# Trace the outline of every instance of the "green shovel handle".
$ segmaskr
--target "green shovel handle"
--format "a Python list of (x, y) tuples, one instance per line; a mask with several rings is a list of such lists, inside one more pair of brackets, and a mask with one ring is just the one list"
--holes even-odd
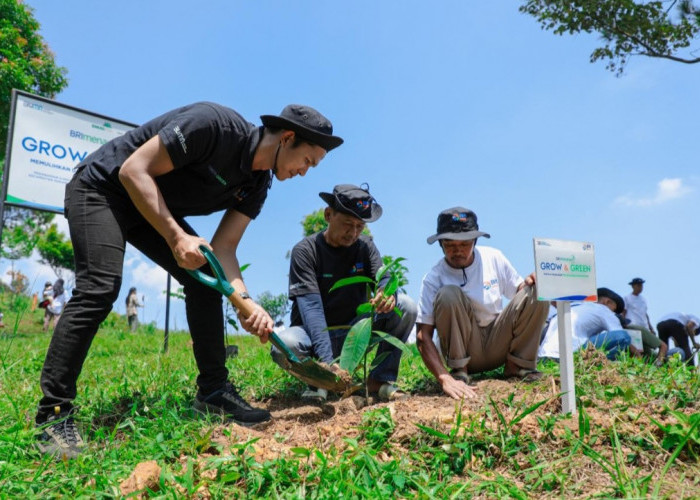
[(234, 293), (234, 289), (226, 277), (223, 269), (219, 261), (212, 251), (207, 247), (200, 244), (199, 249), (209, 264), (215, 276), (208, 275), (199, 270), (187, 270), (187, 272), (201, 283), (206, 285), (218, 291), (228, 298), (230, 296)]
[[(225, 273), (218, 259), (212, 251), (204, 245), (200, 245), (199, 248), (205, 258), (208, 262), (215, 276), (208, 275), (199, 270), (187, 270), (187, 272), (199, 282), (220, 292), (234, 304), (237, 308), (239, 305), (234, 303), (235, 299), (234, 294), (235, 290), (226, 277)], [(299, 359), (277, 335), (277, 334), (271, 331), (269, 338), (273, 345), (283, 352), (286, 357), (294, 363), (300, 363)]]

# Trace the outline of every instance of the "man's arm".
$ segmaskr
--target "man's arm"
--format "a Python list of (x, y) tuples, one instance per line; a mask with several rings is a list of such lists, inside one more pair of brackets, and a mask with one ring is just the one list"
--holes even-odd
[[(212, 248), (217, 256), (228, 279), (235, 290), (240, 293), (247, 292), (247, 287), (243, 281), (237, 254), (237, 248), (251, 219), (235, 209), (228, 209), (222, 218), (212, 239)], [(241, 324), (245, 330), (260, 337), (263, 343), (267, 341), (269, 333), (273, 331), (274, 322), (267, 312), (258, 304), (251, 299), (244, 299), (252, 302), (252, 313), (246, 318), (239, 316)]]
[(331, 364), (334, 360), (330, 338), (327, 331), (327, 324), (324, 313), (321, 295), (317, 293), (304, 294), (295, 298), (302, 321), (304, 327), (311, 340), (314, 351), (317, 357), (322, 361), (326, 363)]
[(170, 248), (179, 266), (186, 269), (194, 270), (207, 263), (198, 247), (203, 244), (209, 248), (209, 243), (202, 238), (188, 234), (177, 222), (168, 208), (161, 192), (154, 179), (175, 169), (166, 148), (157, 134), (132, 153), (119, 170), (119, 178), (137, 209), (166, 241)]
[(668, 345), (664, 342), (662, 341), (658, 351), (658, 353), (654, 364), (657, 366), (661, 366), (664, 362), (668, 351)]
[(523, 282), (518, 286), (517, 290), (518, 292), (522, 290), (525, 286), (532, 286), (535, 284), (536, 280), (536, 274), (537, 273), (533, 272), (525, 278)]
[(650, 332), (652, 332), (655, 336), (656, 334), (656, 333), (650, 321), (648, 314), (647, 313), (646, 317)]
[(471, 398), (477, 397), (475, 390), (460, 380), (457, 380), (448, 373), (443, 364), (439, 353), (432, 339), (434, 329), (433, 325), (417, 323), (417, 346), (419, 351), (426, 366), (439, 382), (444, 392), (454, 399)]
[(695, 331), (698, 326), (692, 321), (688, 321), (688, 322), (685, 326), (685, 331), (689, 338), (694, 348), (698, 349), (700, 348), (700, 344), (695, 340)]

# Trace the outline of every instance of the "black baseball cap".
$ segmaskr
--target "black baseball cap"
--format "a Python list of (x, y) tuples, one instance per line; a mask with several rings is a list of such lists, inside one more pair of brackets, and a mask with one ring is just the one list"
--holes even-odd
[(643, 278), (635, 277), (627, 284), (632, 285), (637, 284), (641, 284), (645, 283), (645, 280), (641, 279)]

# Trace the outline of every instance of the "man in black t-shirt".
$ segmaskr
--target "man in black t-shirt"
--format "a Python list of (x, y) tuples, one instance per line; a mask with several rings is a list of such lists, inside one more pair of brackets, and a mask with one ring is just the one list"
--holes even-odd
[[(128, 241), (182, 283), (194, 354), (199, 371), (195, 409), (223, 414), (242, 424), (250, 425), (270, 419), (269, 411), (250, 407), (229, 381), (225, 361), (224, 325), (220, 294), (191, 277), (186, 270), (208, 269), (199, 245), (213, 249), (234, 289), (250, 301), (235, 252), (248, 225), (260, 212), (274, 175), (279, 181), (304, 174), (323, 159), (326, 153), (344, 142), (334, 135), (331, 123), (315, 109), (299, 105), (286, 106), (280, 115), (262, 115), (263, 127), (254, 126), (232, 109), (213, 103), (201, 102), (173, 110), (105, 144), (80, 163), (66, 188), (65, 207), (75, 256), (76, 287), (55, 329), (41, 375), (42, 397), (35, 422), (42, 430), (38, 443), (41, 451), (67, 457), (77, 456), (83, 445), (73, 420), (76, 383), (94, 335), (116, 300), (121, 286), (125, 246)], [(183, 217), (206, 214), (226, 210), (210, 243), (196, 234)], [(265, 343), (274, 323), (264, 309), (255, 303), (251, 316), (239, 320), (244, 328)]]
[[(383, 264), (381, 256), (370, 237), (361, 234), (366, 223), (377, 220), (382, 215), (382, 208), (369, 193), (369, 189), (347, 184), (335, 186), (333, 193), (319, 193), (328, 206), (323, 213), (328, 225), (327, 229), (303, 239), (294, 248), (291, 255), (289, 296), (292, 301), (291, 327), (278, 334), (284, 343), (299, 357), (315, 357), (330, 365), (339, 356), (348, 333), (347, 329), (325, 330), (329, 327), (350, 325), (360, 319), (356, 314), (357, 307), (367, 301), (366, 282), (342, 287), (330, 292), (330, 288), (340, 279), (355, 276), (374, 277)], [(380, 292), (371, 300), (378, 314), (372, 326), (405, 342), (415, 322), (417, 308), (412, 300), (404, 294), (385, 296)], [(388, 401), (405, 395), (394, 385), (398, 373), (401, 351), (387, 342), (381, 342), (376, 355), (389, 354), (370, 374), (368, 390)], [(325, 390), (310, 387), (301, 397), (309, 399), (324, 400), (328, 394)], [(284, 356), (273, 346), (272, 357), (281, 366), (284, 361)], [(378, 285), (381, 290), (388, 280), (387, 275)], [(404, 313), (400, 316), (394, 310), (395, 305)]]

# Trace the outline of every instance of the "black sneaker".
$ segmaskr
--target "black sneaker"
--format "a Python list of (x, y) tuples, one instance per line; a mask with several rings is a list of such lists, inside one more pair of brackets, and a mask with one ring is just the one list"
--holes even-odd
[(82, 451), (82, 449), (85, 445), (77, 429), (72, 415), (74, 410), (60, 412), (60, 406), (54, 407), (54, 414), (48, 416), (45, 422), (38, 426), (42, 432), (38, 438), (38, 445), (39, 449), (42, 453), (54, 455), (58, 458), (63, 459), (68, 459), (77, 457)]
[(207, 396), (203, 396), (198, 392), (194, 404), (194, 408), (199, 411), (204, 413), (208, 412), (220, 414), (230, 418), (240, 425), (250, 426), (267, 421), (271, 419), (271, 414), (266, 410), (252, 407), (239, 395), (234, 385), (228, 382), (225, 387)]

